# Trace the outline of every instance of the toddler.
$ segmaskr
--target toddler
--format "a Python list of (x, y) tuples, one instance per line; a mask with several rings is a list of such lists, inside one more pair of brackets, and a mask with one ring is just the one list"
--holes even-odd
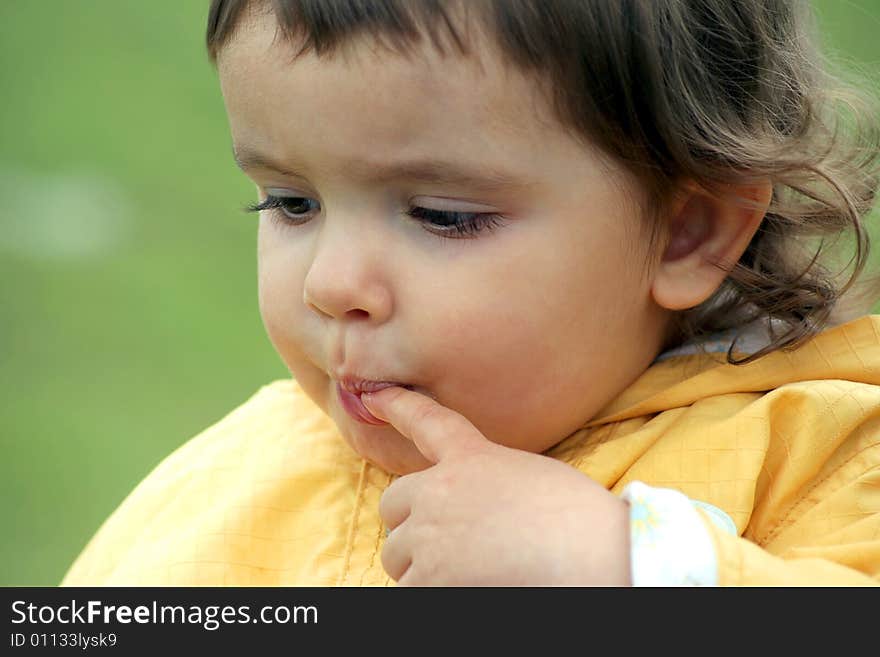
[[(68, 585), (844, 585), (877, 583), (880, 571), (880, 318), (842, 310), (840, 299), (864, 269), (868, 243), (864, 222), (877, 187), (877, 117), (822, 67), (808, 3), (792, 0), (425, 0), (212, 0), (206, 46), (218, 69), (237, 164), (257, 186), (259, 307), (268, 335), (293, 377), (264, 386), (248, 401), (172, 454), (142, 482), (100, 529), (63, 579)], [(826, 252), (835, 241), (852, 253)]]

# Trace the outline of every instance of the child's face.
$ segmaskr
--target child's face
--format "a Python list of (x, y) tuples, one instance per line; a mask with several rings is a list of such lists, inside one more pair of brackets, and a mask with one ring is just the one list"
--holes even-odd
[[(267, 16), (243, 25), (219, 58), (219, 70), (236, 152), (262, 194), (291, 197), (284, 206), (301, 224), (281, 225), (278, 209), (261, 212), (259, 231), (259, 295), (262, 317), (273, 344), (301, 386), (336, 423), (356, 452), (394, 473), (408, 473), (428, 465), (412, 444), (389, 425), (362, 424), (344, 409), (336, 385), (341, 376), (406, 383), (466, 417), (490, 440), (537, 453), (549, 448), (588, 420), (648, 366), (660, 345), (665, 316), (652, 301), (647, 232), (637, 209), (635, 188), (620, 170), (574, 140), (552, 117), (537, 86), (484, 50), (482, 71), (473, 58), (441, 57), (429, 48), (411, 60), (372, 49), (367, 42), (357, 44), (349, 59), (340, 54), (322, 62), (310, 53), (290, 64), (290, 50), (276, 40), (274, 18)], [(435, 211), (417, 219), (404, 215), (411, 208), (500, 214), (499, 224), (463, 238), (436, 235), (451, 218)], [(462, 180), (382, 174), (384, 166), (427, 160), (454, 163), (449, 172)], [(502, 171), (514, 179), (492, 187), (467, 177), (466, 171), (482, 176)], [(255, 161), (255, 152), (285, 172)]]

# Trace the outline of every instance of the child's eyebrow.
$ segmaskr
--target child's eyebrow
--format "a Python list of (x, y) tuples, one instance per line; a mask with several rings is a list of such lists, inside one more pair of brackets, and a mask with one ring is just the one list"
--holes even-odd
[[(467, 187), (486, 192), (516, 189), (525, 189), (538, 185), (537, 181), (523, 177), (497, 167), (468, 165), (436, 159), (423, 159), (385, 164), (368, 163), (361, 161), (352, 161), (346, 165), (346, 171), (351, 175), (360, 179), (376, 182), (383, 182), (391, 180), (402, 180), (432, 184)], [(243, 146), (233, 146), (233, 156), (238, 167), (243, 171), (258, 169), (270, 170), (287, 177), (305, 177), (291, 167), (278, 163), (268, 156), (252, 148)]]

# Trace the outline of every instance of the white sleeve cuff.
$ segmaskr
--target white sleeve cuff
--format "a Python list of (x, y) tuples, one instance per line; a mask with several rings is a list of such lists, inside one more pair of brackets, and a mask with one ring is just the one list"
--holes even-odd
[(718, 508), (702, 502), (693, 501), (681, 493), (672, 489), (654, 488), (635, 480), (622, 489), (621, 497), (630, 504), (630, 541), (631, 573), (633, 586), (717, 586), (718, 568), (712, 540), (695, 505), (707, 511), (713, 524), (736, 535), (735, 525), (728, 515)]

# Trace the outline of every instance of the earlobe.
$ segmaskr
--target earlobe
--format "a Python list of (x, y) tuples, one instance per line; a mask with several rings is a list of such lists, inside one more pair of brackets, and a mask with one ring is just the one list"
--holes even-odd
[(652, 295), (657, 305), (669, 310), (684, 310), (698, 305), (707, 299), (716, 291), (745, 250), (760, 225), (772, 197), (772, 184), (767, 181), (761, 184), (739, 187), (723, 198), (711, 194), (701, 188), (689, 185), (672, 208), (668, 218), (667, 236), (662, 257), (656, 267), (652, 285)]

